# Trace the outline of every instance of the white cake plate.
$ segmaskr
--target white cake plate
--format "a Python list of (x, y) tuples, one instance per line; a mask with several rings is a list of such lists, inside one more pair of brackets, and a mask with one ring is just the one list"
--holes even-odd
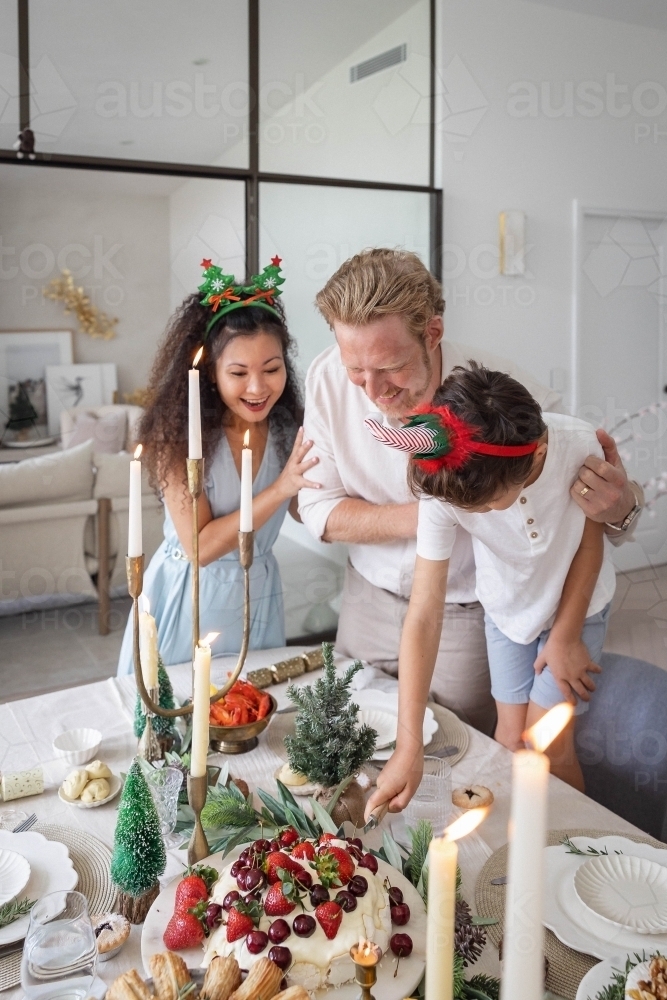
[[(426, 923), (426, 913), (423, 901), (412, 884), (395, 868), (378, 859), (378, 877), (389, 877), (392, 885), (400, 888), (411, 911), (410, 921), (401, 931), (405, 930), (413, 940), (414, 950), (408, 958), (401, 959), (398, 968), (398, 975), (394, 978), (396, 958), (390, 950), (378, 966), (377, 984), (373, 991), (376, 997), (386, 1000), (403, 1000), (413, 992), (423, 976), (425, 967)], [(144, 923), (141, 942), (142, 959), (146, 976), (150, 976), (149, 960), (154, 954), (164, 952), (163, 934), (174, 909), (175, 893), (180, 877), (170, 882), (161, 892), (151, 907)], [(223, 859), (222, 853), (216, 853), (200, 863), (214, 867), (220, 872), (233, 862), (247, 845), (240, 845)], [(185, 949), (179, 952), (189, 969), (196, 970), (201, 966), (204, 952), (202, 947), (191, 949)], [(336, 987), (335, 1000), (358, 1000), (359, 986), (352, 982)], [(335, 994), (332, 989), (322, 988), (312, 994), (313, 1000), (329, 1000)]]

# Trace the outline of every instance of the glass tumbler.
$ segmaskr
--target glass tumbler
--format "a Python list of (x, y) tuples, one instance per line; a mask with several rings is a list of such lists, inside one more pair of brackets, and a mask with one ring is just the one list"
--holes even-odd
[(403, 813), (406, 826), (414, 828), (422, 818), (432, 824), (434, 835), (441, 836), (446, 825), (451, 809), (451, 768), (445, 760), (437, 757), (425, 756), (423, 777), (417, 790)]
[(84, 1000), (89, 994), (94, 980), (98, 955), (94, 930), (89, 916), (87, 899), (80, 893), (75, 891), (58, 891), (43, 896), (32, 908), (21, 963), (21, 984), (28, 1000)]
[(147, 781), (156, 807), (160, 823), (161, 831), (167, 849), (179, 846), (183, 840), (182, 836), (173, 832), (176, 825), (179, 793), (181, 789), (183, 776), (180, 769), (173, 767), (163, 767), (146, 774)]

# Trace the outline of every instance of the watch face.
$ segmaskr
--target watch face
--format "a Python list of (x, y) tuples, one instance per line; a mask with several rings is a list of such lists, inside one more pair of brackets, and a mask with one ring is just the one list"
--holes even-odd
[(623, 530), (627, 529), (633, 522), (641, 510), (641, 508), (637, 503), (626, 517), (623, 522), (622, 527)]

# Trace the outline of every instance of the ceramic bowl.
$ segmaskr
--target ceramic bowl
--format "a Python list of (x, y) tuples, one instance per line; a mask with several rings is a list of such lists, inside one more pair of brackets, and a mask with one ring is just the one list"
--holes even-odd
[(66, 731), (55, 738), (52, 745), (55, 754), (69, 764), (80, 765), (87, 763), (95, 758), (101, 745), (102, 735), (99, 730), (88, 728), (81, 728)]

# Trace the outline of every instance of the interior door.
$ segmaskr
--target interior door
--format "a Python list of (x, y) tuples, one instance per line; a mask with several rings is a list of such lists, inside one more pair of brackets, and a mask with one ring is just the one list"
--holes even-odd
[[(582, 212), (581, 228), (577, 348), (578, 397), (576, 407), (579, 416), (610, 429), (618, 425), (627, 414), (642, 413), (613, 431), (630, 475), (639, 482), (651, 480), (667, 469), (667, 412), (656, 405), (667, 401), (667, 382), (664, 308), (667, 291), (667, 270), (666, 265), (667, 221), (660, 216)], [(613, 557), (618, 568), (625, 570), (667, 563), (667, 496), (643, 514), (632, 541), (616, 549)]]

